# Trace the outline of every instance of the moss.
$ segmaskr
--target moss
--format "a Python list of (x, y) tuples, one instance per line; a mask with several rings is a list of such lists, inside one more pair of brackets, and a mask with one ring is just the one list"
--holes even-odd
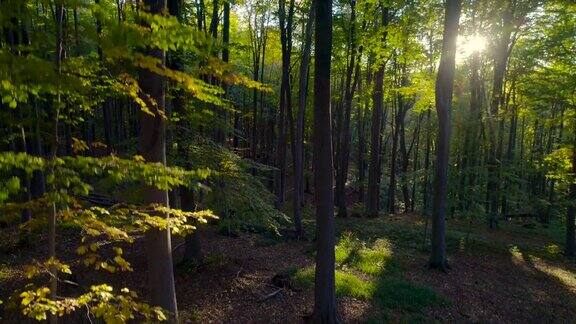
[(336, 261), (337, 265), (342, 268), (350, 268), (371, 276), (377, 276), (384, 272), (394, 271), (398, 268), (397, 264), (393, 259), (393, 252), (391, 243), (385, 239), (377, 239), (371, 247), (369, 247), (351, 234), (348, 233), (343, 235), (335, 249)]
[(421, 312), (425, 307), (444, 305), (448, 302), (432, 289), (418, 285), (413, 284), (399, 278), (389, 277), (384, 278), (380, 278), (377, 283), (374, 298), (375, 303), (382, 308), (412, 312)]
[[(336, 286), (336, 293), (338, 297), (348, 297), (371, 301), (375, 307), (367, 322), (425, 322), (425, 317), (423, 311), (427, 307), (447, 305), (447, 300), (430, 288), (411, 283), (401, 277), (401, 268), (394, 256), (393, 244), (387, 239), (376, 239), (370, 244), (359, 239), (350, 232), (346, 232), (341, 237), (335, 248), (336, 266), (335, 274)], [(312, 289), (314, 285), (314, 266), (302, 269), (291, 269), (286, 273), (293, 278), (295, 285), (305, 289)], [(412, 236), (411, 231), (395, 231), (396, 236), (405, 239)]]
[[(370, 300), (374, 292), (374, 285), (371, 281), (363, 279), (354, 274), (336, 269), (335, 276), (336, 295), (340, 297), (351, 297), (359, 299)], [(296, 271), (293, 276), (294, 283), (298, 286), (305, 289), (311, 289), (314, 285), (314, 267), (310, 267), (302, 269)]]

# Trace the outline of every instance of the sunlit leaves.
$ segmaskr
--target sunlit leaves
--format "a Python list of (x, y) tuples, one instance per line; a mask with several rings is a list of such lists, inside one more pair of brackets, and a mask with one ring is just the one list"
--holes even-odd
[(115, 293), (113, 288), (106, 284), (90, 286), (90, 291), (74, 298), (70, 297), (56, 300), (49, 298), (50, 293), (50, 289), (46, 287), (41, 287), (37, 289), (24, 291), (19, 295), (20, 301), (20, 307), (24, 315), (31, 318), (39, 321), (47, 319), (49, 314), (61, 316), (83, 309), (89, 309), (94, 317), (103, 319), (107, 323), (123, 323), (137, 319), (148, 321), (162, 321), (166, 320), (166, 314), (158, 307), (153, 307), (137, 300), (137, 294), (127, 288), (122, 288), (119, 293)]
[(576, 183), (576, 174), (573, 173), (572, 159), (574, 152), (573, 153), (574, 148), (566, 146), (553, 151), (545, 157), (544, 162), (545, 167), (548, 171), (547, 176), (552, 179), (558, 180), (562, 183), (569, 184)]
[(37, 276), (41, 274), (50, 274), (50, 270), (54, 271), (59, 272), (66, 274), (71, 274), (70, 265), (66, 264), (59, 260), (54, 258), (50, 258), (43, 262), (37, 262), (34, 264), (26, 266), (25, 270), (26, 276), (30, 279)]
[[(44, 196), (21, 203), (10, 202), (2, 204), (1, 209), (5, 215), (18, 215), (24, 208), (33, 211), (35, 216), (27, 225), (40, 222), (46, 217), (46, 206), (54, 204), (66, 208), (58, 208), (56, 215), (58, 221), (72, 225), (80, 230), (82, 236), (81, 245), (75, 249), (80, 259), (80, 265), (111, 273), (134, 270), (124, 257), (122, 248), (118, 245), (131, 243), (139, 236), (149, 230), (170, 230), (176, 234), (187, 234), (194, 230), (196, 224), (205, 223), (208, 218), (217, 218), (210, 210), (187, 212), (159, 205), (143, 205), (135, 203), (117, 203), (109, 207), (94, 206), (82, 199), (92, 191), (91, 181), (100, 178), (116, 184), (147, 186), (165, 190), (180, 186), (190, 186), (214, 174), (209, 169), (187, 170), (176, 167), (167, 167), (158, 163), (148, 163), (140, 155), (130, 159), (123, 159), (113, 156), (98, 158), (77, 156), (48, 159), (30, 156), (24, 153), (2, 152), (0, 156), (0, 174), (21, 170), (23, 175), (28, 176), (35, 171), (50, 171), (46, 180), (50, 189)], [(52, 299), (47, 287), (20, 293), (22, 313), (35, 320), (46, 320), (49, 314), (60, 316), (74, 312), (81, 308), (88, 308), (92, 314), (108, 323), (123, 323), (143, 316), (146, 320), (162, 321), (166, 318), (161, 310), (135, 300), (136, 294), (124, 288), (120, 294), (115, 294), (109, 285), (92, 286), (91, 291), (74, 298)], [(71, 274), (71, 266), (51, 257), (50, 259), (26, 267), (26, 273), (29, 278), (45, 275), (52, 275), (54, 271), (66, 274)], [(0, 184), (0, 199), (5, 201), (16, 195), (20, 189), (20, 178), (13, 176)], [(75, 145), (81, 149), (86, 147), (84, 142), (77, 141)]]

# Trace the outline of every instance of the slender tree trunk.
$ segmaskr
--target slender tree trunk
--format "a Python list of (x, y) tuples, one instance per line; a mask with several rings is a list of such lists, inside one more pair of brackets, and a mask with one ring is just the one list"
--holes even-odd
[(419, 154), (420, 148), (419, 150), (420, 143), (421, 123), (424, 115), (420, 115), (417, 130), (415, 133), (415, 143), (412, 173), (413, 171), (413, 177), (411, 196), (411, 205), (410, 211), (413, 213), (416, 207), (416, 198), (417, 186), (416, 175), (418, 171), (420, 166), (419, 158)]
[[(576, 256), (576, 217), (575, 213), (576, 207), (576, 183), (572, 182), (570, 186), (569, 193), (569, 204), (567, 209), (566, 218), (566, 237), (565, 252), (566, 256), (571, 257)], [(572, 150), (572, 173), (576, 175), (576, 142), (575, 140)]]
[[(193, 264), (198, 265), (202, 264), (203, 260), (202, 246), (201, 241), (201, 230), (198, 225), (195, 231), (190, 234), (186, 236), (185, 240), (184, 261)], [(196, 211), (196, 203), (194, 198), (194, 194), (193, 190), (185, 187), (180, 187), (181, 202), (181, 206), (182, 210), (187, 211)]]
[(447, 267), (445, 237), (445, 224), (447, 197), (447, 178), (449, 154), (450, 134), (450, 115), (452, 103), (456, 47), (456, 39), (458, 34), (460, 13), (461, 13), (461, 0), (447, 0), (445, 4), (445, 10), (444, 33), (440, 63), (437, 76), (436, 89), (436, 107), (438, 118), (438, 142), (436, 154), (436, 159), (435, 188), (433, 200), (432, 235), (432, 244), (431, 255), (429, 263), (429, 268), (438, 268), (445, 271)]
[(499, 109), (503, 101), (503, 86), (509, 51), (509, 45), (512, 28), (512, 15), (511, 2), (508, 0), (504, 2), (503, 24), (502, 33), (495, 50), (493, 87), (489, 111), (489, 121), (488, 119), (490, 146), (488, 171), (489, 171), (487, 187), (488, 200), (489, 226), (492, 229), (497, 227), (497, 222), (499, 211), (500, 185), (500, 174), (499, 149), (498, 140), (501, 136), (496, 129), (497, 121), (499, 118)]
[(218, 34), (219, 16), (219, 0), (213, 0), (212, 5), (212, 17), (210, 23), (209, 31), (211, 36), (215, 39), (216, 39)]
[(316, 11), (315, 20), (315, 52), (314, 85), (314, 125), (313, 129), (315, 198), (316, 204), (316, 242), (315, 293), (314, 306), (312, 318), (315, 323), (337, 323), (337, 314), (335, 292), (335, 226), (333, 206), (333, 164), (331, 124), (330, 91), (330, 74), (332, 43), (332, 0), (315, 0)]
[[(392, 148), (390, 164), (390, 173), (388, 195), (388, 212), (392, 214), (396, 213), (395, 204), (396, 184), (397, 166), (397, 162), (398, 142), (400, 130), (400, 121), (402, 114), (402, 108), (399, 104), (396, 110), (395, 108), (394, 124), (393, 131), (392, 144)], [(393, 110), (394, 113), (394, 107)]]
[[(23, 174), (24, 178), (26, 192), (24, 194), (24, 202), (28, 202), (32, 200), (31, 188), (32, 186), (30, 176), (29, 174)], [(25, 130), (23, 126), (20, 126), (21, 136), (22, 152), (27, 153), (25, 154), (30, 154), (29, 146), (28, 145)], [(21, 215), (21, 223), (25, 223), (31, 220), (32, 216), (31, 211), (29, 208), (22, 210)]]
[(339, 165), (336, 180), (336, 199), (339, 217), (347, 217), (346, 194), (346, 184), (348, 172), (350, 149), (350, 130), (352, 103), (355, 86), (358, 75), (355, 76), (353, 81), (353, 73), (356, 66), (355, 62), (357, 54), (357, 50), (355, 30), (356, 20), (356, 0), (350, 1), (351, 10), (349, 43), (350, 41), (350, 60), (348, 64), (347, 69), (344, 91), (344, 110), (341, 133), (340, 142), (338, 143), (340, 147), (339, 152)]
[(308, 73), (310, 60), (313, 25), (315, 13), (314, 4), (312, 4), (310, 10), (309, 16), (305, 28), (304, 44), (299, 73), (299, 84), (298, 107), (295, 136), (294, 141), (295, 146), (294, 164), (294, 191), (293, 195), (294, 223), (297, 237), (301, 237), (303, 233), (302, 225), (301, 221), (302, 217), (303, 191), (303, 178), (304, 140), (304, 128), (307, 90), (308, 86)]
[[(366, 134), (365, 129), (366, 119), (365, 115), (368, 107), (367, 108), (367, 102), (363, 108), (362, 105), (358, 104), (357, 115), (358, 148), (357, 169), (358, 167), (358, 187), (359, 199), (361, 203), (365, 203), (365, 184), (366, 164), (366, 160), (365, 156), (366, 152), (366, 141), (365, 136)], [(366, 72), (367, 76), (366, 87), (367, 89), (370, 85), (371, 71), (370, 72), (369, 67)], [(361, 93), (360, 82), (358, 91)]]
[(479, 147), (478, 134), (478, 126), (481, 121), (481, 109), (483, 100), (482, 87), (482, 82), (479, 75), (480, 63), (480, 58), (479, 53), (474, 53), (471, 58), (470, 68), (471, 72), (470, 81), (470, 121), (466, 129), (465, 142), (465, 146), (463, 167), (462, 183), (464, 188), (461, 190), (465, 196), (462, 205), (462, 210), (468, 210), (470, 206), (470, 200), (472, 200), (472, 189), (475, 184), (476, 175), (470, 170), (477, 165), (478, 145)]
[[(153, 229), (147, 232), (145, 237), (148, 266), (148, 279), (152, 305), (159, 306), (171, 313), (169, 317), (171, 322), (177, 322), (178, 317), (173, 270), (170, 229), (161, 230)], [(165, 87), (163, 77), (148, 70), (142, 68), (139, 80), (140, 86), (144, 93), (149, 95), (150, 100), (146, 99), (148, 107), (154, 115), (141, 111), (140, 116), (140, 126), (139, 151), (147, 162), (158, 162), (166, 165), (165, 136), (165, 121), (162, 116), (165, 108)], [(144, 193), (144, 201), (150, 204), (157, 204), (168, 207), (168, 195), (166, 191), (151, 187), (146, 187)], [(166, 8), (166, 0), (145, 0), (144, 4), (149, 9), (151, 14), (162, 14)], [(159, 49), (148, 49), (146, 54), (163, 62), (165, 61), (165, 53)], [(161, 216), (168, 217), (166, 214)]]
[[(381, 62), (374, 76), (373, 105), (371, 132), (370, 155), (368, 177), (367, 194), (366, 213), (368, 217), (378, 217), (379, 207), (379, 196), (380, 160), (381, 138), (380, 134), (383, 109), (383, 83), (385, 64)], [(383, 8), (382, 13), (382, 23), (383, 27), (387, 26), (389, 21), (388, 12), (389, 8)], [(382, 41), (385, 45), (387, 33), (385, 31)]]
[[(111, 103), (109, 99), (105, 99), (102, 105), (102, 116), (104, 135), (104, 139), (106, 146), (106, 153), (108, 154), (112, 153), (112, 147), (113, 145), (112, 140), (111, 129), (112, 123), (110, 113), (110, 107)], [(98, 14), (95, 18), (96, 28), (96, 32), (99, 39), (102, 33), (102, 23)], [(102, 61), (104, 60), (102, 48), (99, 43), (97, 49), (99, 59)], [(100, 0), (95, 0), (95, 5), (100, 5)]]
[[(62, 72), (63, 48), (63, 28), (65, 11), (63, 1), (55, 1), (55, 24), (56, 29), (55, 64), (56, 72), (59, 76)], [(57, 101), (54, 107), (52, 123), (51, 144), (50, 159), (55, 160), (57, 155), (59, 140), (59, 119), (61, 100), (60, 83), (58, 80), (57, 85)], [(51, 212), (48, 219), (48, 257), (51, 259), (56, 259), (56, 237), (57, 215), (57, 207), (54, 201), (51, 207)], [(58, 280), (58, 269), (52, 264), (49, 269), (50, 273), (50, 299), (54, 300), (57, 298)], [(54, 315), (50, 315), (50, 323), (57, 323), (57, 317)], [(53, 169), (49, 172), (53, 174)]]
[[(250, 133), (251, 137), (250, 144), (251, 158), (255, 161), (257, 161), (257, 143), (258, 113), (257, 107), (258, 105), (258, 93), (257, 89), (254, 89), (252, 95), (252, 125)], [(260, 62), (261, 50), (261, 46), (257, 37), (253, 42), (253, 81), (259, 81)]]
[(282, 54), (282, 74), (280, 90), (280, 98), (278, 118), (278, 137), (276, 154), (276, 165), (278, 169), (276, 181), (277, 207), (280, 208), (285, 200), (286, 178), (286, 133), (285, 124), (287, 119), (290, 120), (292, 116), (287, 117), (287, 113), (291, 113), (290, 72), (291, 50), (291, 41), (292, 24), (294, 9), (294, 0), (290, 0), (287, 18), (285, 8), (286, 0), (279, 0), (279, 17)]
[[(266, 122), (270, 115), (269, 111), (265, 111), (265, 93), (262, 91), (260, 91), (259, 106), (261, 125), (259, 128), (257, 127), (256, 130), (260, 129), (260, 133), (256, 133), (258, 135), (262, 134), (264, 139), (261, 145), (264, 149), (265, 152), (263, 156), (258, 158), (265, 160), (267, 164), (271, 160), (269, 156), (272, 151), (272, 145), (266, 142), (273, 143), (274, 125), (272, 119), (270, 122), (270, 137), (267, 141), (265, 135), (269, 126)], [(265, 69), (265, 65), (267, 42), (267, 33), (264, 27), (263, 23), (261, 28), (263, 31), (261, 48), (262, 56), (261, 54), (260, 75), (260, 80), (263, 84), (265, 81), (264, 75)], [(255, 146), (257, 145), (259, 140), (257, 138)], [(266, 149), (267, 146), (270, 149)]]
[(426, 128), (426, 143), (424, 161), (424, 175), (422, 183), (422, 196), (423, 202), (422, 207), (423, 215), (429, 215), (429, 195), (428, 191), (429, 187), (429, 181), (430, 159), (430, 154), (432, 142), (431, 118), (431, 110), (429, 109), (426, 114), (426, 121), (427, 125)]
[(205, 7), (204, 0), (199, 0), (197, 4), (196, 19), (197, 17), (198, 30), (206, 32), (206, 24), (205, 11)]

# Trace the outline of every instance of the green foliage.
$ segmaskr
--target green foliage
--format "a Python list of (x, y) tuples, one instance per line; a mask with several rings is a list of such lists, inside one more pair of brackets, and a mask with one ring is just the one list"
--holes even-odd
[(370, 248), (363, 242), (350, 233), (344, 233), (335, 249), (336, 258), (336, 262), (338, 266), (345, 269), (350, 268), (354, 269), (368, 275), (375, 276), (385, 271), (392, 271), (398, 266), (395, 265), (392, 257), (393, 255), (390, 242), (386, 240), (382, 239), (377, 240)]
[[(370, 281), (363, 279), (352, 273), (336, 270), (335, 275), (336, 284), (335, 282), (337, 296), (342, 297), (351, 297), (366, 300), (370, 300), (374, 291), (374, 286)], [(299, 269), (295, 273), (293, 277), (295, 283), (300, 287), (308, 289), (312, 288), (314, 285), (314, 267)]]
[(290, 221), (286, 215), (274, 207), (274, 195), (268, 191), (259, 178), (251, 174), (251, 172), (268, 172), (273, 169), (242, 158), (233, 152), (205, 138), (196, 138), (193, 143), (183, 149), (185, 153), (179, 157), (185, 160), (187, 165), (205, 169), (216, 170), (217, 174), (211, 178), (210, 189), (205, 198), (205, 205), (215, 211), (215, 213), (221, 216), (219, 226), (228, 232), (233, 232), (239, 229), (258, 231), (263, 231), (279, 235), (279, 230), (289, 225)]
[(545, 157), (544, 161), (546, 169), (548, 170), (547, 176), (552, 179), (557, 180), (561, 183), (568, 184), (576, 183), (576, 175), (572, 172), (573, 168), (572, 163), (573, 150), (576, 148), (566, 147), (562, 147), (553, 151)]
[(20, 293), (22, 312), (27, 316), (38, 321), (46, 320), (48, 314), (56, 315), (60, 317), (84, 309), (89, 309), (94, 317), (103, 319), (107, 323), (123, 323), (137, 319), (145, 320), (146, 322), (153, 321), (162, 321), (166, 320), (166, 316), (160, 308), (156, 307), (152, 307), (147, 304), (136, 301), (137, 294), (127, 288), (122, 288), (118, 294), (114, 294), (114, 290), (110, 285), (102, 284), (103, 285), (92, 286), (89, 292), (83, 294), (76, 298), (65, 298), (61, 300), (54, 300), (49, 298), (50, 289), (45, 287), (27, 291)]
[[(123, 250), (115, 244), (133, 242), (135, 236), (152, 229), (156, 230), (169, 229), (176, 234), (185, 234), (195, 229), (193, 220), (197, 223), (205, 223), (207, 218), (215, 218), (214, 214), (209, 210), (188, 212), (157, 205), (142, 205), (126, 203), (117, 204), (107, 208), (92, 206), (79, 199), (89, 194), (93, 189), (89, 182), (100, 177), (119, 185), (128, 184), (154, 187), (160, 190), (167, 190), (180, 186), (190, 186), (206, 179), (211, 173), (207, 168), (191, 171), (175, 167), (167, 167), (158, 163), (145, 163), (141, 157), (137, 156), (130, 160), (112, 156), (101, 158), (82, 157), (82, 156), (47, 159), (30, 156), (24, 153), (2, 152), (0, 156), (0, 172), (20, 170), (27, 174), (37, 171), (48, 172), (47, 182), (51, 190), (41, 197), (24, 202), (6, 202), (0, 208), (5, 216), (16, 215), (25, 209), (32, 210), (36, 217), (26, 225), (41, 224), (47, 215), (46, 206), (52, 205), (57, 206), (56, 220), (77, 226), (82, 232), (82, 244), (75, 249), (84, 266), (113, 273), (117, 271), (132, 271), (131, 265), (123, 256)], [(112, 287), (105, 285), (92, 286), (90, 292), (73, 298), (69, 297), (62, 300), (53, 300), (49, 298), (49, 289), (44, 287), (33, 290), (28, 289), (20, 294), (23, 315), (39, 320), (46, 319), (48, 313), (61, 316), (87, 307), (97, 318), (102, 318), (109, 323), (122, 323), (139, 316), (152, 320), (164, 320), (165, 316), (160, 309), (151, 307), (144, 303), (138, 302), (134, 293), (124, 288), (119, 295), (112, 294)], [(26, 271), (28, 279), (56, 271), (68, 274), (72, 271), (70, 266), (54, 258), (50, 258), (45, 261), (29, 266)], [(7, 200), (18, 192), (19, 187), (8, 183), (0, 188), (3, 199)], [(106, 247), (114, 253), (104, 253), (102, 247)]]
[[(391, 243), (385, 239), (378, 239), (370, 245), (359, 239), (351, 232), (345, 232), (341, 237), (335, 249), (336, 261), (335, 279), (336, 283), (336, 294), (341, 297), (349, 297), (371, 301), (380, 311), (372, 314), (371, 319), (380, 321), (387, 317), (391, 313), (400, 312), (415, 316), (421, 313), (427, 307), (446, 304), (447, 300), (430, 288), (408, 282), (402, 277), (401, 269), (393, 257), (393, 251)], [(298, 286), (307, 289), (313, 288), (314, 282), (314, 267), (292, 270), (289, 274)], [(412, 237), (399, 237), (398, 241), (413, 240)], [(379, 318), (379, 314), (385, 317)]]
[(384, 278), (379, 280), (376, 286), (376, 292), (374, 298), (379, 306), (383, 308), (411, 312), (418, 312), (429, 306), (438, 305), (446, 303), (447, 301), (430, 288), (419, 286), (398, 278)]

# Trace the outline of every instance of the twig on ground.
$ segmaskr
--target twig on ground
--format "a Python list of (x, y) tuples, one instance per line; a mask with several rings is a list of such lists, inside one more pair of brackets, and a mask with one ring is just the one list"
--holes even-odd
[(281, 288), (280, 288), (264, 296), (260, 299), (260, 302), (263, 302), (269, 299), (274, 297), (282, 291), (285, 289)]

